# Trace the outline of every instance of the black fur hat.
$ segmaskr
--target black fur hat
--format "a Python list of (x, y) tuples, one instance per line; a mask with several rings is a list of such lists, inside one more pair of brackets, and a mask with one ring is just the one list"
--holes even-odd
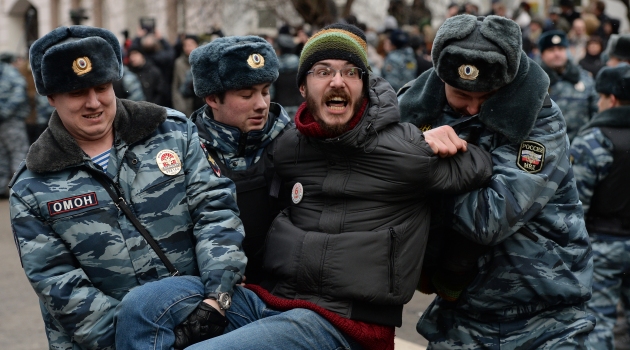
[(616, 35), (614, 41), (612, 38), (608, 41), (612, 44), (609, 45), (608, 56), (611, 57), (615, 57), (622, 60), (630, 61), (630, 34), (623, 34), (621, 35)]
[(459, 15), (447, 19), (437, 32), (432, 51), (432, 58), (436, 73), (445, 83), (459, 89), (476, 92), (486, 92), (498, 89), (513, 81), (519, 68), (522, 43), (520, 27), (514, 21), (498, 16), (478, 17), (470, 15)]
[(614, 95), (618, 100), (630, 101), (630, 64), (622, 63), (615, 67), (605, 67), (599, 71), (596, 80), (596, 92), (609, 95)]
[(263, 83), (272, 83), (279, 77), (279, 62), (273, 47), (265, 40), (256, 36), (231, 36), (216, 39), (209, 43), (199, 47), (192, 51), (189, 57), (193, 78), (194, 89), (196, 96), (203, 97), (231, 90), (240, 89)]
[(118, 80), (123, 76), (122, 56), (119, 42), (113, 33), (105, 29), (86, 26), (72, 26), (70, 27), (58, 27), (33, 43), (29, 51), (30, 63), (36, 87), (38, 93), (44, 96), (56, 93), (68, 92), (86, 88)]
[(554, 46), (561, 46), (565, 48), (569, 46), (568, 41), (566, 35), (563, 31), (559, 30), (551, 30), (543, 33), (539, 36), (538, 46), (541, 53), (547, 49)]

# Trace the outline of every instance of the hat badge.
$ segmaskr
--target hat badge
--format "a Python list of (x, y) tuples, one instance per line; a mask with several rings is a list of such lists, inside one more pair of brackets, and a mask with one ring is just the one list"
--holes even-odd
[(91, 71), (92, 69), (92, 65), (90, 59), (87, 57), (80, 57), (76, 59), (75, 59), (72, 66), (73, 71), (79, 76), (83, 75)]
[(472, 65), (465, 64), (460, 66), (458, 70), (460, 78), (464, 79), (465, 80), (476, 80), (479, 74), (479, 72), (478, 68)]
[(554, 35), (551, 40), (552, 43), (557, 45), (558, 44), (562, 41), (561, 40), (560, 36), (556, 35)]
[(263, 67), (265, 63), (264, 57), (260, 54), (259, 53), (255, 53), (250, 55), (247, 61), (248, 65), (253, 68), (255, 69)]

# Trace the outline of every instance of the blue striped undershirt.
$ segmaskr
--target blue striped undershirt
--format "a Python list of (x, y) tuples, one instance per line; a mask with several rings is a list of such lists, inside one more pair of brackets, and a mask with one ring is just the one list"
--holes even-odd
[(97, 164), (102, 167), (104, 172), (107, 170), (107, 167), (111, 150), (112, 149), (108, 149), (108, 150), (92, 158), (93, 162)]

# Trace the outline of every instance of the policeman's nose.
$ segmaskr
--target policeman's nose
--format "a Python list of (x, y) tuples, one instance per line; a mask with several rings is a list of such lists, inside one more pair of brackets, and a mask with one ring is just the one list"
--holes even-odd
[(85, 104), (87, 108), (98, 108), (100, 104), (100, 102), (98, 99), (98, 95), (95, 91), (94, 89), (90, 89), (86, 97), (86, 102)]
[(480, 107), (481, 104), (479, 103), (473, 102), (467, 106), (467, 111), (469, 115), (474, 115), (479, 113)]
[(254, 107), (257, 110), (262, 109), (266, 109), (268, 106), (263, 95), (261, 94), (256, 94), (256, 97)]

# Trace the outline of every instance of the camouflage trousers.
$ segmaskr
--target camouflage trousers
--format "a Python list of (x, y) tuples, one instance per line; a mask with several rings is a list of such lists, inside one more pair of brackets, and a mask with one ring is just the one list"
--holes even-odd
[(12, 175), (18, 168), (21, 162), (25, 159), (29, 146), (26, 130), (26, 126), (24, 121), (16, 118), (12, 118), (0, 123), (0, 195), (5, 192), (9, 181)]
[(613, 329), (617, 320), (617, 305), (621, 301), (626, 311), (626, 315), (630, 315), (630, 237), (625, 237), (601, 235), (592, 235), (591, 240), (593, 251), (593, 261), (594, 265), (593, 276), (592, 298), (587, 305), (589, 312), (595, 316), (597, 324), (593, 332), (589, 336), (588, 341), (593, 349), (614, 349), (614, 338)]
[(441, 308), (434, 300), (419, 321), (416, 327), (418, 332), (429, 341), (428, 349), (463, 349), (470, 350), (477, 349), (500, 350), (561, 349), (571, 350), (578, 349), (588, 349), (586, 343), (589, 332), (594, 328), (595, 322), (594, 317), (585, 311), (585, 306), (567, 307), (544, 311), (529, 318), (511, 321), (493, 322), (482, 322), (464, 315), (453, 309)]

